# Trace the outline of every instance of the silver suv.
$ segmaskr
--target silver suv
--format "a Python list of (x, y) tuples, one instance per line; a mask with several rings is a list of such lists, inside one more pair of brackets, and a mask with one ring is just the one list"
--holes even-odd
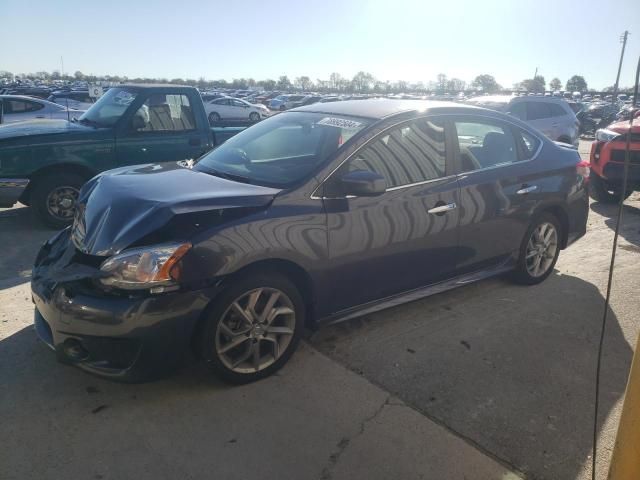
[(554, 97), (526, 96), (519, 97), (504, 95), (497, 96), (484, 96), (468, 99), (469, 104), (492, 109), (507, 113), (531, 125), (552, 140), (578, 146), (579, 138), (579, 122), (569, 104), (563, 99)]

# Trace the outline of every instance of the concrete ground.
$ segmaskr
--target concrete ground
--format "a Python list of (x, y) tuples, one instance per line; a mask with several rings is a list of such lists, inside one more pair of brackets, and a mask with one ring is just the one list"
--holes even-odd
[[(259, 383), (240, 387), (225, 386), (195, 364), (164, 380), (142, 385), (123, 385), (101, 380), (55, 361), (51, 352), (36, 340), (31, 324), (33, 311), (28, 285), (31, 264), (38, 247), (52, 233), (31, 220), (29, 208), (0, 209), (0, 329), (0, 479), (148, 479), (271, 479), (517, 479), (587, 479), (589, 471), (595, 360), (609, 258), (615, 207), (592, 203), (588, 235), (561, 255), (555, 274), (539, 287), (516, 287), (500, 277), (315, 332), (280, 373)], [(599, 471), (604, 476), (614, 439), (628, 369), (640, 323), (637, 287), (640, 270), (640, 195), (634, 195), (626, 207), (605, 344), (601, 396)]]

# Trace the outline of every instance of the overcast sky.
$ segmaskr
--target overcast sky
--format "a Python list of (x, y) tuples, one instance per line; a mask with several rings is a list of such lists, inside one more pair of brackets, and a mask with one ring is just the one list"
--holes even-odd
[(583, 75), (590, 87), (598, 89), (614, 84), (620, 50), (619, 36), (626, 29), (631, 31), (620, 82), (622, 86), (632, 85), (640, 50), (640, 0), (481, 1), (477, 0), (438, 1), (274, 0), (216, 0), (97, 1), (87, 0), (1, 0), (0, 9), (3, 21), (0, 30), (0, 69), (20, 73), (60, 69), (60, 56), (64, 58), (64, 71), (134, 77), (227, 79), (249, 77), (257, 80), (287, 75), (326, 79), (334, 71), (348, 77), (363, 69), (381, 80), (434, 81), (438, 72), (467, 81), (482, 73), (492, 74), (503, 87), (533, 76), (535, 69), (548, 81), (557, 76), (564, 82), (573, 74)]

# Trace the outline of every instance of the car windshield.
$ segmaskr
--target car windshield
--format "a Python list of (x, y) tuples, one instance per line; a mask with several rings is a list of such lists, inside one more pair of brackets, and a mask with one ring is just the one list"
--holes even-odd
[(111, 88), (79, 118), (79, 122), (93, 125), (99, 127), (109, 127), (115, 124), (138, 95), (138, 93), (135, 89), (125, 88)]
[(293, 185), (310, 174), (331, 155), (344, 145), (350, 138), (369, 124), (370, 120), (329, 114), (298, 112), (289, 112), (274, 116), (255, 125), (235, 136), (202, 158), (193, 169), (227, 178), (254, 184), (283, 188)]

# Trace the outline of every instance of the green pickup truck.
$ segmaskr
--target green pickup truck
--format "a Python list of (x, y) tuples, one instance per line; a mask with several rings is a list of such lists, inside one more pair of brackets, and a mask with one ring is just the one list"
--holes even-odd
[(12, 207), (17, 201), (31, 206), (46, 224), (53, 227), (61, 227), (73, 221), (75, 203), (80, 187), (89, 179), (103, 171), (127, 165), (195, 159), (242, 130), (246, 126), (230, 126), (210, 127), (200, 94), (195, 88), (169, 85), (124, 85), (109, 89), (82, 117), (66, 120), (34, 120), (0, 126), (0, 207)]

